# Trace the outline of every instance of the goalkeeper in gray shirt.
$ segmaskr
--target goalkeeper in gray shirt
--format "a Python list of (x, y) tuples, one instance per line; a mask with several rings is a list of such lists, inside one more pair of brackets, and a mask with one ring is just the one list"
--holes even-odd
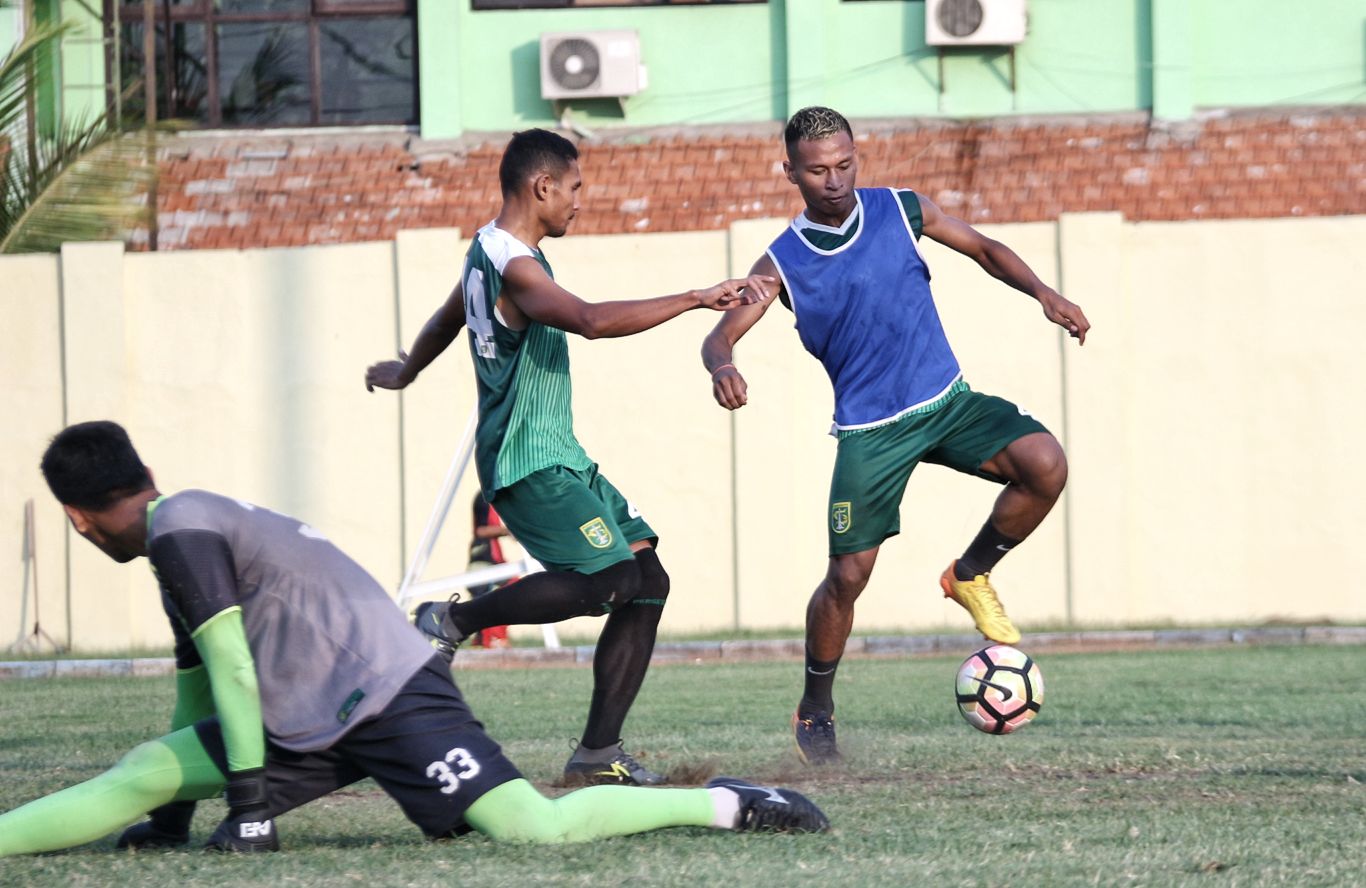
[(139, 745), (108, 772), (0, 815), (0, 856), (57, 850), (99, 839), (149, 813), (149, 818), (124, 830), (120, 848), (186, 844), (195, 801), (226, 794), (228, 812), (205, 846), (224, 851), (274, 851), (280, 846), (273, 819), (286, 811), (371, 776), (428, 836), (439, 839), (471, 828), (498, 840), (552, 843), (582, 841), (673, 826), (816, 831), (829, 827), (820, 809), (798, 793), (718, 777), (703, 788), (590, 787), (549, 800), (528, 783), (469, 711), (445, 664), (367, 572), (307, 524), (244, 502), (195, 489), (163, 497), (121, 427), (109, 421), (71, 425), (54, 438), (41, 461), (44, 476), (78, 533), (119, 563), (146, 555), (156, 575), (176, 640), (177, 692), (170, 734)]

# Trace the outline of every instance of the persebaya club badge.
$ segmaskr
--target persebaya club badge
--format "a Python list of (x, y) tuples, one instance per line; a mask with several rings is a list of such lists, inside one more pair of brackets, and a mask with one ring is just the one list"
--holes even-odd
[(612, 534), (600, 516), (580, 526), (580, 530), (593, 548), (602, 549), (608, 548), (613, 542)]
[(832, 503), (831, 518), (831, 526), (834, 533), (842, 534), (848, 531), (852, 525), (851, 502)]

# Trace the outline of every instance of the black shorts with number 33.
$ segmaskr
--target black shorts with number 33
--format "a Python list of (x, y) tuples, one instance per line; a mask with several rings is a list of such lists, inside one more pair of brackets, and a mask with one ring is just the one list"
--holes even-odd
[[(276, 816), (370, 776), (401, 806), (406, 816), (432, 838), (462, 831), (464, 811), (476, 800), (495, 787), (522, 776), (472, 714), (453, 681), (444, 660), (435, 656), (406, 683), (382, 713), (355, 726), (330, 749), (300, 753), (267, 742), (266, 768), (271, 815)], [(227, 774), (227, 759), (218, 718), (212, 717), (195, 724), (196, 734), (215, 763)]]

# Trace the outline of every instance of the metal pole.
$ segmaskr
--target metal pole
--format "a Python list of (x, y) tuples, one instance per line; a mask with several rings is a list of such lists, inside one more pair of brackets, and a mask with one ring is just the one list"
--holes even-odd
[(113, 114), (112, 128), (119, 133), (123, 133), (122, 96), (123, 91), (122, 68), (122, 59), (123, 49), (121, 16), (119, 3), (115, 1), (112, 5), (112, 30), (111, 41), (113, 49), (111, 78), (112, 82)]
[(165, 87), (168, 97), (168, 118), (175, 118), (177, 113), (177, 90), (178, 84), (174, 67), (174, 51), (173, 28), (171, 18), (170, 0), (163, 0), (163, 17), (165, 25), (165, 35), (166, 51), (164, 55), (164, 75)]
[[(1064, 600), (1066, 626), (1075, 626), (1074, 589), (1075, 582), (1074, 563), (1074, 538), (1072, 492), (1072, 484), (1066, 484), (1063, 490), (1061, 500), (1063, 522)], [(1062, 330), (1056, 330), (1056, 340), (1058, 344), (1060, 378), (1059, 382), (1061, 438), (1065, 446), (1070, 445), (1072, 440), (1070, 435), (1068, 334)], [(1067, 292), (1068, 282), (1064, 275), (1066, 243), (1064, 239), (1064, 226), (1060, 223), (1055, 226), (1055, 236), (1058, 285), (1062, 292)]]
[(34, 509), (34, 501), (31, 497), (24, 503), (24, 523), (22, 545), (22, 559), (25, 565), (24, 581), (21, 589), (21, 622), (25, 616), (24, 607), (27, 600), (27, 591), (31, 584), (33, 592), (33, 620), (31, 632), (26, 634), (22, 621), (19, 638), (4, 651), (41, 650), (44, 643), (48, 644), (54, 651), (60, 653), (64, 649), (42, 627), (40, 609), (40, 594), (36, 540), (36, 525)]
[(425, 569), (452, 502), (461, 477), (473, 454), (478, 416), (478, 411), (476, 407), (471, 413), (459, 447), (447, 473), (441, 492), (425, 527), (423, 535), (400, 587), (397, 600), (404, 603), (409, 587), (415, 583)]
[[(34, 190), (36, 183), (34, 176), (37, 166), (37, 130), (36, 117), (37, 67), (31, 59), (25, 65), (25, 75), (28, 87), (25, 91), (25, 141), (27, 150), (26, 169), (30, 191)], [(21, 12), (21, 23), (22, 35), (26, 36), (31, 32), (35, 24), (33, 0), (25, 0)]]
[(156, 32), (156, 19), (155, 0), (143, 0), (143, 62), (145, 106), (144, 133), (146, 145), (145, 162), (152, 170), (148, 190), (148, 249), (155, 252), (158, 247), (156, 152), (155, 132), (157, 121)]
[[(440, 580), (418, 582), (426, 567), (452, 503), (460, 481), (474, 453), (478, 420), (478, 407), (471, 411), (467, 425), (413, 558), (396, 596), (398, 606), (406, 612), (409, 602), (419, 597), (426, 598), (451, 590), (489, 583), (545, 570), (540, 563), (528, 556), (520, 561), (494, 565)], [(541, 625), (545, 647), (555, 649), (560, 647), (557, 631), (551, 623)]]

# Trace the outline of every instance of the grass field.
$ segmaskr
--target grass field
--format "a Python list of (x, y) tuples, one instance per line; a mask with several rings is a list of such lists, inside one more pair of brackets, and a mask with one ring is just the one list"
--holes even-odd
[[(798, 765), (785, 729), (801, 676), (796, 662), (659, 666), (652, 671), (630, 722), (628, 744), (654, 767), (693, 773), (708, 767), (800, 788), (824, 806), (836, 829), (826, 836), (777, 836), (680, 829), (577, 846), (551, 848), (498, 845), (476, 836), (434, 845), (427, 843), (371, 783), (292, 812), (278, 822), (286, 853), (245, 860), (184, 851), (126, 854), (112, 851), (112, 838), (68, 853), (0, 861), (0, 886), (416, 886), (679, 885), (1153, 886), (1362, 885), (1366, 880), (1366, 654), (1362, 647), (1239, 647), (1100, 654), (1054, 654), (1041, 658), (1048, 694), (1041, 717), (1017, 735), (978, 735), (958, 717), (951, 698), (956, 659), (854, 660), (843, 665), (837, 687), (846, 768), (815, 774)], [(170, 709), (171, 679), (35, 679), (0, 683), (0, 811), (94, 774), (140, 740), (161, 733)], [(475, 709), (530, 779), (549, 792), (584, 716), (591, 674), (580, 669), (479, 670), (456, 675)], [(201, 804), (194, 830), (202, 840), (222, 815), (221, 801)]]

